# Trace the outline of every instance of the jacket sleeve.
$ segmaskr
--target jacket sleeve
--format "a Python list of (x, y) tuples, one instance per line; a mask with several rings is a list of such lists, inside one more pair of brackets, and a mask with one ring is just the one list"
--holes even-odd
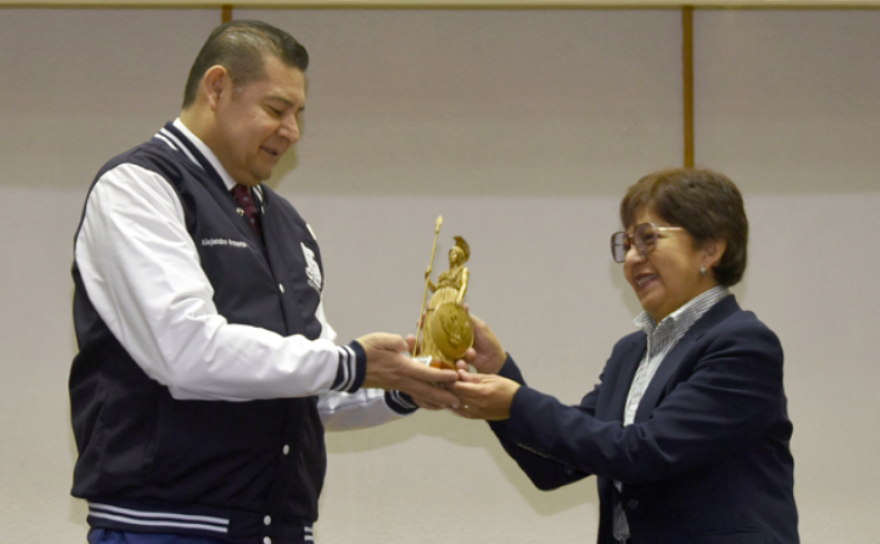
[(397, 420), (415, 412), (418, 408), (410, 396), (405, 393), (397, 391), (387, 391), (379, 389), (362, 389), (354, 393), (330, 392), (321, 396), (318, 403), (319, 413), (323, 424), (328, 431), (336, 431), (353, 430), (371, 427)]
[(218, 311), (213, 301), (214, 290), (200, 265), (197, 247), (186, 229), (180, 198), (163, 176), (132, 164), (121, 164), (102, 175), (90, 190), (82, 222), (75, 240), (75, 260), (89, 299), (108, 328), (147, 375), (166, 386), (176, 399), (242, 401), (271, 398), (315, 396), (334, 389), (356, 391), (364, 379), (366, 357), (357, 342), (341, 347), (326, 339), (310, 340), (301, 335), (283, 336), (261, 328), (229, 323)]
[[(513, 458), (530, 479), (536, 487), (542, 490), (551, 490), (584, 478), (590, 474), (581, 470), (531, 446), (518, 438), (515, 425), (509, 420), (489, 422), (490, 427), (507, 453)], [(518, 367), (509, 355), (498, 375), (514, 380), (525, 387), (525, 382)], [(594, 413), (596, 392), (586, 396), (579, 407), (574, 410), (581, 410), (588, 415)]]
[[(418, 407), (408, 394), (398, 391), (386, 391), (379, 389), (361, 389), (354, 393), (331, 391), (320, 396), (318, 402), (319, 415), (326, 430), (331, 431), (353, 430), (375, 426), (400, 419), (417, 411)], [(332, 341), (336, 340), (337, 334), (327, 320), (323, 303), (324, 291), (322, 291), (322, 300), (315, 315), (323, 327), (320, 338)], [(309, 230), (314, 238), (314, 233), (309, 226)]]
[(786, 407), (782, 386), (782, 349), (777, 337), (756, 319), (742, 319), (714, 334), (707, 334), (698, 341), (685, 338), (692, 345), (684, 347), (684, 362), (666, 385), (665, 393), (648, 418), (625, 427), (618, 421), (601, 421), (589, 409), (565, 406), (553, 397), (523, 386), (515, 396), (506, 429), (508, 439), (585, 473), (593, 473), (620, 481), (625, 484), (648, 484), (657, 482), (714, 462), (750, 446), (773, 425), (778, 423)]

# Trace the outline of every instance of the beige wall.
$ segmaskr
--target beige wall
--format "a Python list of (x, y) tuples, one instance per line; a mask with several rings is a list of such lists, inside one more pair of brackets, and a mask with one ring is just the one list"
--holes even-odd
[[(325, 256), (329, 317), (344, 341), (374, 329), (412, 333), (437, 214), (445, 216), (438, 255), (444, 255), (454, 234), (464, 234), (472, 246), (470, 299), (473, 310), (490, 321), (533, 385), (574, 404), (594, 383), (615, 339), (630, 330), (637, 304), (608, 255), (607, 238), (617, 227), (615, 208), (624, 188), (648, 171), (682, 162), (681, 28), (676, 10), (488, 11), (237, 10), (234, 16), (262, 18), (289, 30), (306, 44), (312, 56), (304, 138), (272, 183), (295, 204), (316, 230)], [(741, 301), (778, 332), (785, 348), (802, 542), (874, 542), (873, 519), (880, 506), (877, 427), (870, 418), (880, 411), (875, 385), (880, 375), (868, 342), (876, 327), (877, 213), (880, 197), (877, 175), (880, 11), (797, 11), (698, 10), (695, 14), (696, 162), (725, 171), (742, 186), (753, 231), (749, 272), (735, 291)], [(148, 138), (177, 112), (189, 63), (220, 14), (215, 10), (1, 10), (0, 15), (0, 231), (0, 362), (0, 522), (6, 542), (85, 542), (84, 505), (68, 496), (74, 449), (68, 421), (66, 378), (75, 348), (70, 320), (72, 238), (87, 186), (104, 160)], [(582, 543), (594, 540), (597, 505), (591, 479), (548, 494), (536, 491), (501, 450), (484, 424), (460, 420), (447, 413), (421, 413), (385, 428), (329, 435), (330, 467), (316, 536), (321, 544), (405, 542)]]

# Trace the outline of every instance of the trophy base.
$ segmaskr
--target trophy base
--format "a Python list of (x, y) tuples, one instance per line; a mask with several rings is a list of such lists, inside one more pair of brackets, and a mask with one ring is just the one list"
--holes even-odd
[(445, 369), (456, 370), (455, 364), (445, 361), (433, 358), (432, 356), (417, 356), (412, 359), (433, 368), (441, 369)]
[(430, 362), (429, 366), (439, 369), (445, 369), (456, 370), (456, 366), (452, 363), (445, 361), (435, 359)]

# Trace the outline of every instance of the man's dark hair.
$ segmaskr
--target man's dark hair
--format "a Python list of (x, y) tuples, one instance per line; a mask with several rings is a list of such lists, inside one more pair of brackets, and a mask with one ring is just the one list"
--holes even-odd
[(233, 82), (236, 91), (249, 84), (266, 77), (264, 55), (271, 54), (288, 66), (304, 72), (307, 68), (309, 59), (306, 49), (288, 33), (264, 22), (252, 20), (234, 20), (217, 27), (207, 39), (195, 60), (186, 83), (183, 104), (184, 110), (194, 103), (201, 81), (205, 74), (212, 66), (221, 65), (227, 70)]
[(745, 271), (747, 259), (748, 223), (741, 194), (735, 184), (725, 175), (707, 169), (675, 168), (659, 171), (645, 176), (629, 188), (620, 205), (620, 217), (624, 229), (632, 226), (640, 209), (651, 210), (671, 225), (682, 227), (692, 236), (695, 247), (699, 248), (715, 240), (724, 240), (727, 246), (721, 261), (712, 269), (716, 280), (720, 285), (731, 286), (740, 281)]

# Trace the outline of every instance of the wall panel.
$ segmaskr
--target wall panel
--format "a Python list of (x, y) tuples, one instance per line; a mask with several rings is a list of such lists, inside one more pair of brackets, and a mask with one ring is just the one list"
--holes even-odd
[[(291, 30), (312, 52), (303, 139), (271, 182), (296, 204), (316, 229), (325, 257), (329, 317), (344, 341), (374, 329), (412, 333), (437, 214), (445, 218), (434, 269), (441, 270), (453, 234), (464, 234), (473, 248), (470, 300), (475, 312), (490, 321), (534, 385), (573, 403), (594, 384), (614, 340), (629, 331), (639, 306), (608, 255), (607, 238), (617, 227), (616, 206), (623, 189), (648, 171), (682, 162), (681, 15), (677, 9), (504, 10), (233, 10), (234, 17), (259, 17)], [(862, 420), (880, 409), (871, 387), (878, 377), (870, 340), (878, 298), (871, 286), (878, 263), (868, 235), (878, 226), (877, 141), (877, 11), (873, 10), (696, 10), (694, 15), (696, 162), (726, 171), (744, 190), (752, 226), (751, 267), (736, 295), (779, 333), (788, 354), (786, 377), (795, 429), (796, 495), (801, 506), (803, 542), (871, 542), (867, 520), (877, 508), (876, 436)], [(67, 415), (66, 380), (74, 346), (70, 315), (71, 241), (88, 184), (103, 161), (150, 136), (179, 110), (182, 88), (192, 58), (220, 17), (220, 9), (3, 9), (0, 19), (0, 200), (9, 203), (1, 215), (0, 331), (0, 523), (10, 541), (84, 542), (84, 505), (68, 496), (74, 453)], [(597, 506), (591, 479), (552, 493), (537, 492), (506, 456), (482, 423), (462, 421), (446, 413), (424, 413), (380, 429), (328, 435), (330, 466), (317, 533), (320, 544), (397, 542), (578, 543), (593, 541)]]

